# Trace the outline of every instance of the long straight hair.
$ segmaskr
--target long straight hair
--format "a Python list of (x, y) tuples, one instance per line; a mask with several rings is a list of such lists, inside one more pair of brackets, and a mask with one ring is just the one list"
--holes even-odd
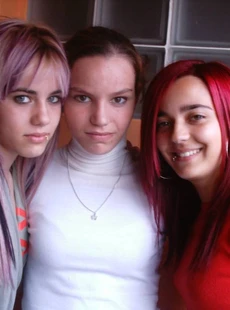
[[(193, 225), (200, 211), (201, 202), (197, 192), (191, 183), (180, 178), (165, 161), (160, 154), (157, 148), (156, 140), (157, 130), (157, 118), (162, 99), (167, 90), (174, 81), (181, 77), (189, 75), (197, 77), (203, 81), (209, 90), (213, 103), (221, 131), (222, 143), (221, 157), (222, 155), (221, 175), (218, 186), (213, 194), (211, 205), (210, 205), (204, 229), (196, 251), (190, 265), (191, 269), (195, 270), (208, 264), (229, 211), (230, 201), (230, 162), (228, 154), (226, 152), (226, 141), (230, 141), (230, 69), (226, 66), (218, 62), (207, 62), (196, 60), (183, 60), (169, 65), (160, 71), (154, 78), (148, 87), (143, 106), (142, 114), (141, 137), (141, 162), (142, 184), (149, 200), (155, 211), (159, 229), (160, 231), (160, 218), (163, 217), (164, 227), (162, 233), (167, 236), (169, 245), (166, 264), (174, 260), (178, 264), (185, 249)], [(160, 178), (161, 175), (169, 177), (169, 179), (164, 179)]]
[[(53, 70), (57, 69), (57, 80), (62, 91), (63, 97), (67, 97), (70, 76), (68, 64), (63, 47), (56, 34), (50, 29), (43, 25), (37, 25), (28, 23), (21, 20), (8, 18), (10, 19), (0, 19), (0, 101), (5, 99), (8, 94), (12, 91), (20, 79), (24, 71), (32, 59), (38, 59), (38, 64), (37, 71), (43, 59), (48, 60), (53, 67)], [(48, 163), (56, 147), (57, 135), (57, 131), (49, 142), (44, 153), (37, 158), (27, 159), (18, 156), (15, 162), (17, 175), (17, 179), (23, 202), (27, 204), (30, 202)], [(11, 279), (11, 266), (16, 264), (15, 255), (9, 228), (9, 224), (6, 217), (6, 209), (10, 207), (7, 201), (7, 193), (3, 190), (7, 185), (2, 166), (4, 163), (0, 159), (0, 228), (0, 281), (4, 283), (9, 283)]]

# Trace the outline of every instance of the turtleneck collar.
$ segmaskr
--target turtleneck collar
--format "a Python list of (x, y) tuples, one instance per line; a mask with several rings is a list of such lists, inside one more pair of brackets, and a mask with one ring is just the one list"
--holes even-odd
[[(124, 137), (111, 151), (105, 154), (100, 155), (92, 154), (88, 152), (78, 143), (76, 139), (72, 139), (68, 146), (62, 150), (64, 159), (69, 161), (69, 167), (75, 170), (85, 173), (100, 175), (116, 175), (120, 174), (122, 168), (122, 175), (129, 172), (133, 167), (129, 153), (126, 148), (126, 140)], [(123, 163), (125, 159), (125, 164), (123, 168)]]

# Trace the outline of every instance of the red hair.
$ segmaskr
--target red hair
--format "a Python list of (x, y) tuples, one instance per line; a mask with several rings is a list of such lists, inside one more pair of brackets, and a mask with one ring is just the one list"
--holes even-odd
[[(179, 262), (185, 248), (191, 228), (199, 212), (201, 202), (197, 192), (191, 183), (179, 177), (164, 160), (157, 149), (156, 138), (156, 122), (162, 98), (167, 90), (174, 81), (183, 76), (191, 75), (200, 78), (206, 85), (210, 93), (219, 123), (222, 137), (222, 172), (220, 180), (212, 199), (205, 227), (198, 247), (191, 264), (191, 268), (195, 269), (207, 264), (214, 248), (224, 222), (228, 213), (230, 202), (230, 161), (226, 151), (226, 143), (230, 138), (230, 69), (226, 66), (218, 62), (207, 62), (196, 60), (182, 60), (169, 65), (163, 69), (154, 77), (147, 90), (143, 104), (141, 132), (141, 174), (143, 186), (149, 200), (154, 209), (158, 227), (162, 216), (164, 225), (164, 233), (167, 237), (169, 242), (169, 249), (166, 263), (174, 258)], [(170, 179), (163, 179), (159, 177), (162, 175), (166, 177), (170, 177)]]

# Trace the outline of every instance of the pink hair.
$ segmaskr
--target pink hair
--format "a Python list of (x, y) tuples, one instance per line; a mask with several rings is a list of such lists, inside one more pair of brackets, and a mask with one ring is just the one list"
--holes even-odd
[[(198, 195), (191, 183), (178, 177), (168, 164), (164, 160), (158, 151), (156, 141), (156, 122), (162, 98), (169, 87), (178, 78), (189, 75), (195, 76), (201, 79), (206, 85), (211, 95), (221, 130), (222, 138), (222, 175), (220, 179), (218, 187), (214, 193), (207, 220), (200, 243), (191, 264), (191, 268), (195, 269), (207, 264), (214, 248), (218, 237), (229, 210), (230, 194), (230, 160), (226, 153), (226, 141), (230, 141), (230, 69), (226, 66), (217, 62), (206, 62), (198, 60), (185, 60), (173, 63), (161, 70), (153, 79), (148, 88), (143, 105), (142, 116), (141, 139), (141, 174), (143, 186), (149, 200), (155, 211), (157, 223), (160, 231), (159, 223), (162, 216), (164, 223), (164, 233), (167, 237), (169, 241), (169, 247), (167, 263), (174, 257), (178, 263), (184, 250), (192, 226), (199, 212), (201, 203)], [(160, 178), (161, 175), (172, 178), (167, 180)]]
[[(67, 96), (68, 92), (70, 75), (68, 64), (63, 47), (57, 36), (52, 30), (45, 26), (32, 24), (16, 19), (2, 19), (0, 23), (0, 100), (3, 100), (12, 90), (20, 79), (26, 67), (34, 57), (39, 59), (38, 69), (43, 59), (47, 59), (57, 72), (57, 78), (62, 92), (63, 98)], [(45, 152), (37, 158), (29, 159), (23, 158), (19, 156), (16, 160), (15, 164), (19, 186), (24, 203), (28, 205), (32, 198), (47, 165), (56, 147), (57, 137), (57, 131), (50, 140)], [(5, 193), (1, 190), (0, 197), (0, 225), (2, 229), (0, 231), (0, 259), (1, 277), (5, 283), (9, 282), (10, 276), (10, 267), (12, 263), (15, 264), (15, 257), (8, 225), (5, 215), (5, 211), (8, 206), (5, 200)], [(4, 184), (4, 173), (0, 173), (0, 187)], [(2, 162), (0, 162), (0, 172), (2, 171)]]

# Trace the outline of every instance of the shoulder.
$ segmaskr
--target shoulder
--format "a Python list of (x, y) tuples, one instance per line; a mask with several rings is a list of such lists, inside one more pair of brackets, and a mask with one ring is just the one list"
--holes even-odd
[(140, 154), (140, 148), (137, 146), (133, 146), (129, 140), (127, 140), (126, 149), (129, 151), (130, 155), (131, 159), (132, 157), (133, 162), (139, 162)]
[(61, 147), (63, 148), (58, 149), (55, 151), (52, 159), (50, 163), (50, 167), (55, 166), (62, 166), (66, 167), (67, 162), (66, 159), (66, 147)]

